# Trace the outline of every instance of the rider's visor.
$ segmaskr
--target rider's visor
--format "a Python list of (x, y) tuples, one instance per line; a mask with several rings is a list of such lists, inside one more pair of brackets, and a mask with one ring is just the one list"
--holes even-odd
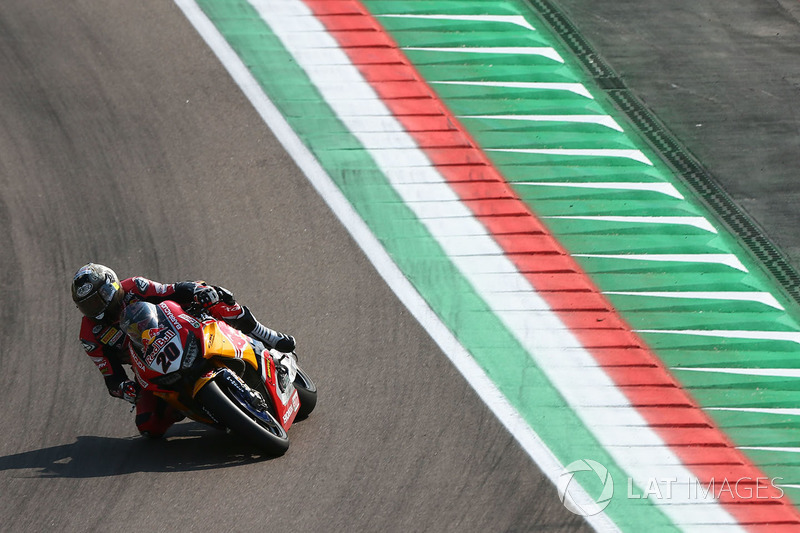
[(98, 319), (102, 319), (106, 309), (120, 287), (118, 283), (106, 281), (98, 290), (83, 300), (79, 301), (77, 305), (85, 315)]

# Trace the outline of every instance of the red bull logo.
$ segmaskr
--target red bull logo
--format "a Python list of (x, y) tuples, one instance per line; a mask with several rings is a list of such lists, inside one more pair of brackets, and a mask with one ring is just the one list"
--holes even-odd
[(164, 328), (154, 328), (143, 331), (142, 335), (142, 340), (144, 351), (146, 355), (145, 361), (149, 366), (160, 351), (176, 336), (175, 332), (170, 329)]
[(155, 339), (159, 332), (160, 332), (165, 328), (152, 328), (143, 331), (141, 335), (142, 343), (144, 350), (147, 351), (149, 347)]

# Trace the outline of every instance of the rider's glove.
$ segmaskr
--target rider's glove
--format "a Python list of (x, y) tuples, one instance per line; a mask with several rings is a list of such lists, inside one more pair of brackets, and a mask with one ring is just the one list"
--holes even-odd
[(137, 383), (133, 381), (127, 380), (120, 383), (115, 395), (116, 396), (127, 401), (132, 404), (136, 404), (141, 387)]
[(294, 351), (296, 347), (296, 343), (294, 337), (289, 335), (285, 335), (281, 334), (282, 336), (275, 344), (275, 349), (283, 353), (289, 353)]
[(193, 295), (194, 302), (204, 308), (208, 308), (216, 304), (220, 301), (220, 297), (214, 287), (203, 285), (197, 285), (194, 290)]
[(236, 304), (233, 293), (225, 288), (218, 286), (213, 286), (217, 293), (220, 301), (221, 301), (227, 305), (232, 306)]

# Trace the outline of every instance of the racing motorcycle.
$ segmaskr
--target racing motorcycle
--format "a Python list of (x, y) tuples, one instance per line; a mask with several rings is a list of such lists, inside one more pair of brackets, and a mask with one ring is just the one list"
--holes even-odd
[(130, 339), (131, 365), (138, 383), (192, 419), (219, 428), (225, 428), (243, 437), (269, 455), (278, 456), (285, 453), (290, 444), (286, 432), (295, 420), (306, 418), (316, 406), (317, 392), (315, 384), (298, 365), (296, 354), (287, 354), (268, 349), (259, 341), (199, 310), (187, 311), (174, 301), (158, 303), (134, 302), (125, 307), (120, 324)]

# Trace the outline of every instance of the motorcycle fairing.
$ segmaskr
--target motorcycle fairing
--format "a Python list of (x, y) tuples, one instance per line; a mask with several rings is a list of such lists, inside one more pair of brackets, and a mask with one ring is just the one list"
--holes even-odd
[[(284, 429), (288, 429), (294, 421), (300, 405), (299, 396), (293, 384), (297, 371), (296, 362), (292, 356), (273, 350), (269, 351), (264, 349), (260, 357), (260, 367), (262, 379), (268, 385), (267, 389), (271, 396), (278, 412), (278, 417)], [(282, 386), (279, 382), (280, 374), (286, 375), (286, 382)], [(281, 364), (282, 368), (279, 373), (276, 364)]]
[[(192, 366), (198, 355), (212, 363), (215, 367), (199, 377), (192, 388), (191, 395), (196, 396), (200, 389), (211, 380), (219, 378), (221, 370), (228, 368), (243, 370), (245, 364), (251, 367), (262, 379), (279, 421), (284, 429), (288, 429), (296, 417), (300, 405), (299, 396), (293, 385), (297, 370), (295, 361), (292, 356), (275, 351), (267, 351), (260, 342), (254, 341), (238, 330), (221, 321), (210, 319), (200, 322), (186, 314), (178, 303), (166, 301), (157, 305), (151, 316), (137, 325), (139, 336), (144, 339), (139, 349), (130, 348), (136, 380), (144, 387), (154, 386), (154, 392), (183, 411), (189, 411), (179, 402), (179, 395), (168, 387), (181, 379), (181, 370)], [(280, 371), (275, 367), (280, 364)]]

